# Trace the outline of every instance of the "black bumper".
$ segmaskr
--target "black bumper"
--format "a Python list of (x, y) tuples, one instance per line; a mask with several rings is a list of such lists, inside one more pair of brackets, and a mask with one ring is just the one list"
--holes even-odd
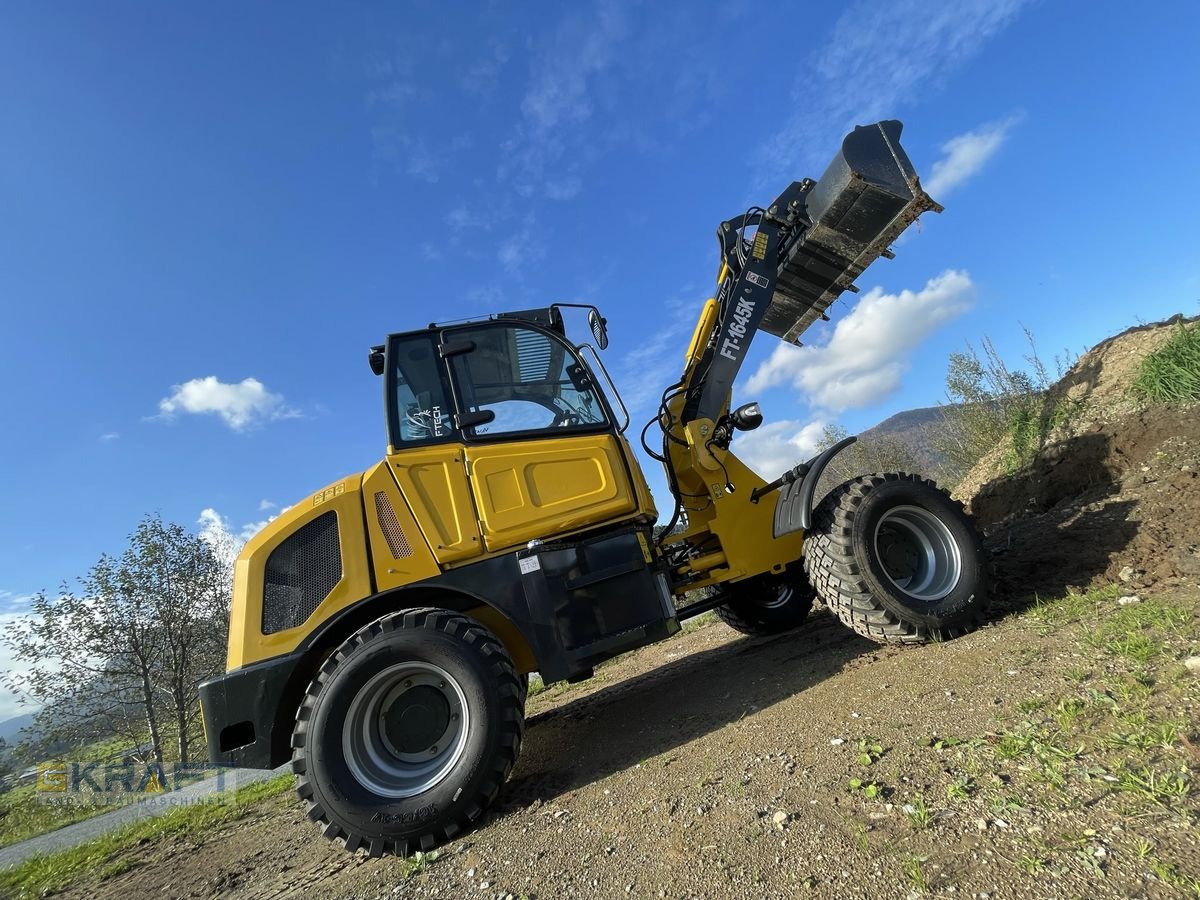
[(301, 654), (291, 654), (233, 671), (200, 684), (199, 691), (210, 762), (241, 767), (263, 769), (275, 768), (287, 761), (290, 735), (276, 732), (288, 728), (293, 717), (282, 705)]

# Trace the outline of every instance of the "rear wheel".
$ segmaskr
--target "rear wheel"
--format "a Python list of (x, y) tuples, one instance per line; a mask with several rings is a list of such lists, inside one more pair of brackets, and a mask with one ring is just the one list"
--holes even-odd
[(987, 578), (979, 536), (961, 508), (932, 482), (907, 474), (868, 475), (847, 482), (832, 491), (815, 510), (812, 530), (805, 538), (804, 567), (819, 596), (842, 621), (863, 636), (884, 643), (916, 643), (931, 639), (948, 639), (974, 630), (983, 620), (988, 597)]
[(727, 625), (742, 633), (753, 635), (767, 635), (780, 633), (797, 627), (806, 621), (816, 595), (801, 571), (782, 576), (764, 575), (724, 587), (729, 598), (726, 603), (716, 608), (716, 613)]
[(357, 632), (322, 664), (298, 711), (292, 742), (298, 794), (306, 801), (309, 816), (321, 825), (323, 834), (353, 851), (362, 849), (374, 857), (388, 852), (404, 855), (443, 843), (469, 827), (494, 799), (517, 759), (524, 730), (524, 687), (506, 651), (493, 634), (477, 622), (450, 611), (425, 608), (389, 614)]

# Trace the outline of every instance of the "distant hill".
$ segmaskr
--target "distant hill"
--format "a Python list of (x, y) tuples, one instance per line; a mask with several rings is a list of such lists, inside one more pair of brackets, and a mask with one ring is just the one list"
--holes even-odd
[(0, 738), (10, 745), (14, 744), (22, 737), (21, 733), (22, 729), (32, 726), (36, 713), (31, 712), (16, 716), (0, 722)]
[(899, 442), (909, 448), (919, 463), (923, 474), (935, 474), (943, 468), (946, 459), (934, 447), (932, 436), (940, 425), (944, 414), (944, 407), (935, 406), (904, 411), (895, 414), (869, 429), (859, 434), (859, 440), (864, 443), (888, 439)]

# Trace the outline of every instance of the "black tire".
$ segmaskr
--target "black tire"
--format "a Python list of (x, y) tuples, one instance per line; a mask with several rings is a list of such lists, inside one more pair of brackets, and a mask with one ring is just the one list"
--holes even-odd
[[(861, 635), (877, 642), (907, 644), (949, 639), (975, 630), (984, 620), (989, 592), (988, 576), (979, 535), (961, 507), (932, 482), (913, 475), (891, 473), (859, 477), (836, 487), (818, 506), (804, 546), (804, 568), (818, 595), (844, 623)], [(919, 531), (929, 528), (922, 545)]]
[[(321, 665), (299, 708), (292, 738), (292, 765), (299, 794), (325, 837), (374, 857), (390, 852), (402, 856), (439, 845), (469, 828), (495, 798), (517, 760), (524, 732), (523, 685), (505, 648), (486, 627), (462, 615), (441, 609), (421, 608), (389, 614), (356, 632)], [(425, 763), (420, 740), (442, 742), (441, 757)], [(411, 775), (424, 767), (437, 767), (432, 775)], [(389, 781), (397, 770), (402, 778)], [(428, 751), (438, 754), (437, 742)]]
[(812, 608), (816, 594), (802, 572), (797, 571), (783, 576), (766, 575), (729, 585), (724, 589), (730, 599), (714, 611), (730, 627), (744, 634), (759, 636), (777, 634), (799, 627), (807, 618)]

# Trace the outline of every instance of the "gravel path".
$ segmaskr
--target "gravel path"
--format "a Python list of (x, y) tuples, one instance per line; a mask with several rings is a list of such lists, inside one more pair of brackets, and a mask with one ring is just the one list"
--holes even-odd
[[(70, 848), (99, 837), (118, 827), (135, 821), (160, 815), (177, 805), (194, 801), (215, 792), (219, 779), (215, 776), (170, 793), (167, 802), (157, 796), (90, 818), (0, 849), (0, 868), (6, 868), (33, 856)], [(231, 790), (290, 771), (289, 765), (276, 770), (232, 770), (224, 775), (224, 788)]]

